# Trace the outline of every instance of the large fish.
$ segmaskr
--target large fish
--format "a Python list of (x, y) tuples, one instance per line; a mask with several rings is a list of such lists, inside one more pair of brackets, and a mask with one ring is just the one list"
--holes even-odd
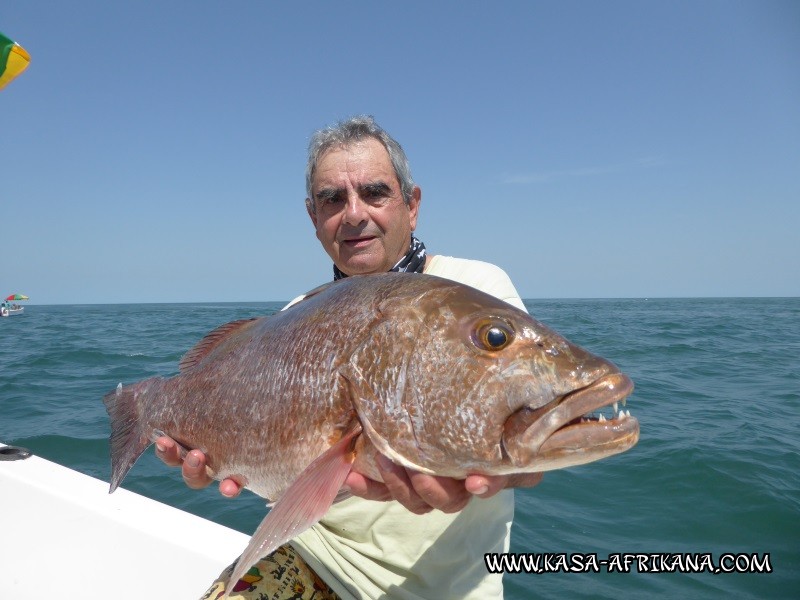
[[(435, 475), (463, 478), (470, 474), (494, 475), (543, 471), (586, 463), (627, 450), (638, 441), (639, 423), (616, 405), (633, 391), (633, 383), (612, 364), (574, 345), (515, 307), (470, 287), (431, 275), (392, 273), (347, 278), (318, 288), (291, 308), (268, 317), (233, 322), (215, 329), (180, 361), (180, 374), (170, 378), (153, 378), (110, 392), (104, 399), (111, 421), (112, 493), (141, 454), (162, 431), (186, 448), (201, 448), (216, 479), (231, 477), (257, 494), (277, 502), (256, 531), (229, 583), (229, 589), (256, 561), (318, 521), (337, 498), (341, 485), (351, 469), (380, 481), (375, 462), (377, 452), (406, 467)], [(594, 417), (592, 411), (614, 404), (613, 418)]]

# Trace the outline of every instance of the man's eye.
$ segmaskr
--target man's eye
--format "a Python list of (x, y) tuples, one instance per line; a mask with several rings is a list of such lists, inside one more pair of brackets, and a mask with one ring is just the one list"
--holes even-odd
[(381, 183), (376, 183), (363, 186), (360, 191), (360, 195), (363, 199), (371, 202), (382, 201), (388, 198), (392, 195), (392, 191), (389, 186)]
[(342, 202), (342, 199), (337, 195), (333, 196), (327, 196), (318, 198), (318, 204), (323, 207), (330, 206), (334, 206)]

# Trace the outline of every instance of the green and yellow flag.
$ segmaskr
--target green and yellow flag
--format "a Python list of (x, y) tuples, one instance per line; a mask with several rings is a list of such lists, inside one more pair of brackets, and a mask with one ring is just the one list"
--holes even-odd
[(4, 88), (7, 84), (28, 67), (30, 61), (30, 57), (26, 50), (19, 45), (0, 33), (0, 89)]

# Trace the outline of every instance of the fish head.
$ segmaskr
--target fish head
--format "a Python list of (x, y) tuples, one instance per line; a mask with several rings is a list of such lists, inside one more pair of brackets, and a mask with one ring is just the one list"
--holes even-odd
[(380, 321), (374, 325), (371, 337), (351, 355), (346, 377), (354, 384), (356, 409), (367, 436), (378, 450), (399, 464), (427, 473), (455, 477), (478, 473), (491, 475), (541, 471), (586, 463), (629, 449), (638, 439), (638, 422), (624, 413), (603, 421), (587, 415), (632, 393), (633, 384), (615, 365), (570, 342), (523, 311), (475, 289), (453, 284), (437, 286), (411, 298), (398, 300), (397, 293), (379, 305)]

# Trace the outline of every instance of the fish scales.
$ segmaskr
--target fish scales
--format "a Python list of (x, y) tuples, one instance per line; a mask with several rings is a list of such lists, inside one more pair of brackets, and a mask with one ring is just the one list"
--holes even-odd
[(492, 475), (541, 471), (589, 462), (627, 450), (638, 441), (638, 422), (624, 413), (602, 421), (585, 415), (628, 396), (634, 385), (613, 364), (569, 342), (521, 310), (473, 288), (436, 277), (417, 274), (392, 273), (347, 278), (311, 291), (303, 301), (275, 315), (227, 324), (210, 333), (181, 362), (180, 374), (170, 378), (154, 378), (110, 392), (104, 399), (112, 424), (112, 492), (159, 431), (186, 447), (203, 449), (215, 478), (232, 477), (252, 491), (278, 503), (258, 529), (238, 568), (243, 568), (259, 552), (266, 553), (321, 518), (350, 469), (380, 480), (375, 462), (378, 452), (406, 467), (437, 475), (461, 478), (473, 473)]

